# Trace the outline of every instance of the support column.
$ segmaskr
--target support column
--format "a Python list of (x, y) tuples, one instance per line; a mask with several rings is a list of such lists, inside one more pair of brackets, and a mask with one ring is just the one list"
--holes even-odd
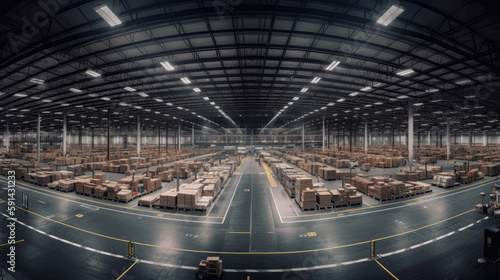
[(473, 131), (472, 126), (470, 126), (469, 133), (469, 154), (472, 155), (472, 142), (473, 134), (472, 136)]
[(66, 157), (67, 153), (67, 116), (65, 111), (63, 114), (63, 143), (62, 147), (63, 157)]
[[(107, 114), (108, 112), (107, 121), (107, 161), (111, 160), (110, 159), (110, 108), (108, 108)], [(80, 128), (80, 132), (81, 134), (81, 130)], [(81, 140), (81, 137), (80, 138)]]
[(450, 151), (451, 143), (450, 126), (450, 118), (448, 118), (447, 121), (446, 138), (447, 138), (446, 140), (447, 156), (447, 160), (450, 160)]
[(341, 148), (340, 147), (340, 123), (338, 123), (337, 136), (337, 149)]
[(10, 154), (9, 153), (10, 145), (10, 136), (9, 123), (7, 120), (6, 129), (6, 137), (5, 141), (6, 147), (6, 155)]
[(394, 150), (395, 146), (395, 130), (393, 126), (392, 128), (392, 147)]
[(167, 154), (168, 152), (168, 137), (169, 131), (168, 126), (168, 122), (166, 122), (166, 147), (165, 145), (166, 149)]
[(78, 144), (80, 149), (82, 149), (82, 127), (79, 127), (78, 140)]
[(417, 147), (420, 148), (420, 144), (421, 136), (420, 138), (421, 134), (420, 136), (420, 130), (418, 130), (417, 135), (418, 135), (417, 138)]
[(158, 137), (157, 135), (158, 139), (158, 157), (160, 157), (161, 151), (161, 134), (160, 125), (160, 121), (158, 121)]
[(349, 123), (349, 151), (352, 152), (352, 118), (350, 118)]
[(139, 113), (137, 116), (137, 149), (137, 157), (140, 157), (141, 151), (141, 121)]
[(484, 133), (483, 145), (486, 146), (488, 145), (488, 134), (486, 130)]
[(369, 121), (365, 120), (365, 124), (364, 139), (364, 146), (365, 154), (369, 153), (368, 152), (368, 122)]
[(305, 126), (303, 123), (302, 130), (302, 150), (304, 153), (305, 149)]
[(440, 147), (439, 146), (439, 130), (437, 130), (436, 133), (436, 148)]
[(431, 144), (431, 131), (429, 130), (428, 132), (427, 143), (430, 147)]
[(178, 132), (178, 149), (180, 153), (181, 150), (181, 124), (179, 121)]
[(326, 142), (327, 140), (326, 145), (327, 149), (329, 149), (330, 143), (330, 125), (328, 122), (326, 130), (327, 132), (327, 137), (326, 137), (327, 139)]
[(91, 148), (94, 149), (94, 129), (92, 126), (91, 131)]
[(41, 135), (40, 127), (41, 123), (41, 118), (40, 113), (38, 113), (37, 122), (37, 149), (36, 153), (37, 157), (37, 161), (40, 162), (40, 147), (41, 143), (40, 139)]
[(413, 131), (414, 133), (413, 114), (413, 100), (410, 100), (408, 106), (408, 145), (409, 165), (413, 167), (413, 146), (414, 139)]
[(194, 151), (195, 141), (195, 131), (194, 124), (192, 124), (192, 148)]
[(322, 151), (325, 152), (325, 119), (323, 116), (322, 132)]

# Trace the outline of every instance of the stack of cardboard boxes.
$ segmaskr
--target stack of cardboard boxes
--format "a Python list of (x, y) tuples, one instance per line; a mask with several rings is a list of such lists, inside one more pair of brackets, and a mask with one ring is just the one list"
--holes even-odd
[(222, 270), (222, 260), (218, 257), (208, 257), (207, 260), (202, 260), (199, 265), (198, 269), (195, 272), (195, 278), (198, 279), (217, 279), (221, 277), (223, 271)]

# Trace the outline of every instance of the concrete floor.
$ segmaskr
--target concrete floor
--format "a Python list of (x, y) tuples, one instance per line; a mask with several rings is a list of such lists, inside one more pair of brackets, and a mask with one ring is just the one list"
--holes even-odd
[[(216, 255), (223, 259), (224, 272), (223, 279), (394, 279), (387, 271), (399, 279), (499, 279), (499, 265), (489, 263), (479, 264), (476, 260), (482, 256), (483, 231), (485, 227), (495, 226), (491, 220), (473, 211), (474, 205), (480, 202), (479, 192), (491, 192), (492, 178), (445, 190), (433, 187), (433, 193), (380, 203), (363, 195), (363, 206), (330, 210), (300, 212), (284, 193), (281, 186), (271, 187), (263, 168), (249, 155), (226, 185), (215, 206), (208, 212), (179, 211), (138, 207), (135, 200), (127, 204), (90, 198), (69, 193), (62, 193), (19, 182), (17, 186), (16, 204), (21, 205), (21, 192), (28, 193), (30, 202), (29, 210), (17, 209), (16, 216), (19, 222), (16, 231), (16, 240), (25, 240), (17, 244), (17, 272), (14, 276), (20, 279), (47, 279), (47, 274), (52, 279), (115, 279), (132, 266), (121, 279), (191, 279), (200, 260)], [(136, 241), (136, 254), (140, 261), (136, 264), (122, 257), (127, 253), (127, 241)], [(376, 261), (368, 260), (371, 240), (376, 240), (376, 252), (380, 258)], [(0, 227), (0, 238), (5, 241), (7, 232), (6, 227)], [(338, 188), (339, 181), (329, 181), (328, 188)], [(0, 254), (3, 258), (7, 252), (7, 246), (1, 246)], [(6, 201), (6, 191), (1, 189), (0, 197)], [(0, 219), (4, 225), (8, 222), (3, 214)], [(0, 186), (5, 187), (6, 181), (0, 180)], [(387, 171), (374, 169), (374, 174)], [(2, 202), (2, 214), (7, 207)], [(6, 263), (0, 265), (5, 269)]]

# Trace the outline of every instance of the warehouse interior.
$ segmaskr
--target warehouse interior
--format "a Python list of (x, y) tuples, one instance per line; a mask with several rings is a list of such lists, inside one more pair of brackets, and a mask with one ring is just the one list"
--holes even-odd
[(341, 0), (189, 0), (183, 1), (161, 0), (3, 0), (0, 9), (0, 249), (0, 279), (466, 279), (500, 279), (500, 31), (500, 2), (493, 0)]

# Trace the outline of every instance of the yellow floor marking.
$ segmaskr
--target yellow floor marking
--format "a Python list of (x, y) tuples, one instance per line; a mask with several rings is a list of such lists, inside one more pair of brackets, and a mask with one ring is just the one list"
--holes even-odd
[(6, 187), (1, 188), (4, 190), (5, 190), (9, 189)]
[(13, 242), (15, 243), (9, 244), (10, 243), (1, 244), (0, 247), (8, 245), (11, 245), (17, 243), (22, 242), (25, 240), (23, 239), (24, 240), (20, 240)]
[(93, 200), (86, 199), (81, 197), (68, 195), (60, 192), (51, 191), (38, 187), (39, 188), (35, 187), (22, 183), (18, 182), (16, 184), (25, 186), (34, 190), (41, 191), (52, 194), (56, 195), (65, 196), (71, 198), (98, 204), (114, 207), (119, 208), (130, 210), (145, 212), (157, 214), (159, 213), (167, 215), (180, 216), (191, 217), (204, 218), (219, 219), (223, 219), (223, 217), (219, 217), (201, 216), (193, 215), (181, 214), (164, 212), (154, 211), (143, 209), (132, 209), (128, 207), (124, 206), (116, 205), (111, 204)]
[(237, 166), (236, 169), (239, 169), (243, 163), (246, 158), (247, 157), (244, 157), (240, 164), (240, 165)]
[(228, 232), (231, 234), (251, 234), (251, 232)]
[(263, 163), (263, 166), (266, 173), (268, 179), (270, 183), (271, 187), (277, 187), (277, 185), (272, 175), (272, 172), (266, 163)]
[(378, 260), (374, 259), (377, 264), (379, 264), (385, 271), (391, 275), (394, 279), (399, 280), (396, 276), (392, 274), (389, 270), (384, 267)]
[(244, 191), (249, 192), (251, 190), (249, 189), (244, 189)]
[(117, 280), (121, 279), (133, 266), (137, 264), (137, 261), (135, 261), (129, 268), (116, 279)]
[(318, 235), (314, 232), (309, 232), (306, 234), (310, 237), (316, 236)]
[(395, 202), (382, 204), (373, 206), (354, 209), (350, 209), (341, 211), (324, 213), (312, 214), (296, 216), (287, 216), (282, 218), (285, 218), (310, 217), (311, 216), (333, 215), (337, 214), (342, 213), (357, 211), (369, 209), (383, 207), (385, 206), (396, 205), (419, 200), (426, 198), (443, 194), (445, 194), (456, 191), (461, 190), (475, 186), (479, 184), (485, 184), (493, 181), (495, 179), (490, 179), (485, 181), (472, 184), (468, 184), (464, 186), (449, 190), (441, 192), (423, 196), (415, 198), (402, 201)]
[[(435, 223), (412, 230), (397, 234), (377, 239), (368, 240), (355, 243), (324, 248), (295, 251), (273, 252), (231, 252), (209, 251), (197, 250), (178, 248), (174, 248), (138, 242), (133, 242), (137, 245), (149, 247), (167, 249), (178, 251), (198, 253), (219, 254), (242, 255), (272, 255), (289, 254), (308, 253), (312, 252), (325, 251), (342, 248), (351, 247), (359, 245), (371, 243), (372, 240), (376, 241), (395, 237), (404, 235), (413, 232), (436, 225), (463, 215), (476, 210), (476, 209), (472, 209), (462, 213)], [(45, 217), (41, 215), (28, 210), (22, 208), (18, 206), (14, 206), (18, 209), (42, 218), (67, 227), (80, 231), (105, 238), (117, 241), (124, 242), (128, 243), (130, 240), (121, 239), (97, 233), (87, 230), (80, 228), (58, 221)], [(0, 199), (1, 202), (4, 199)]]
[(250, 276), (247, 276), (247, 280), (250, 280)]
[(85, 215), (79, 214), (74, 215), (79, 218), (83, 217)]

